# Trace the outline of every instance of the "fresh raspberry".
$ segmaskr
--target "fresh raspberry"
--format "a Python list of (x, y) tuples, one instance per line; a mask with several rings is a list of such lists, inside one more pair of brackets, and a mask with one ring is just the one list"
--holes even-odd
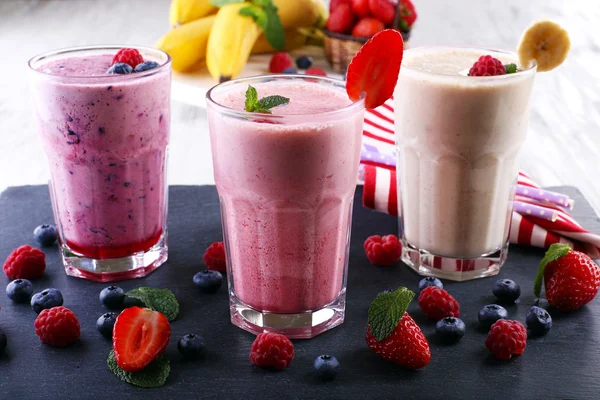
[(250, 355), (250, 361), (255, 365), (261, 367), (273, 367), (278, 370), (282, 370), (290, 364), (294, 356), (294, 347), (291, 341), (284, 335), (273, 333), (261, 333), (256, 338), (252, 345)]
[(12, 252), (7, 258), (4, 264), (3, 270), (6, 276), (11, 279), (32, 279), (40, 277), (44, 272), (46, 267), (45, 254), (40, 250), (27, 245), (23, 245)]
[(345, 34), (350, 32), (352, 28), (354, 21), (354, 15), (350, 4), (346, 3), (342, 3), (337, 6), (330, 15), (327, 21), (326, 26), (327, 30), (331, 32)]
[(367, 257), (372, 264), (376, 265), (389, 266), (395, 264), (400, 259), (402, 251), (402, 246), (396, 235), (390, 235), (384, 236), (374, 235), (367, 238), (364, 243), (364, 247)]
[(269, 72), (274, 73), (282, 73), (285, 69), (293, 66), (293, 61), (290, 55), (286, 52), (275, 52), (272, 57), (269, 64)]
[(143, 63), (144, 59), (137, 49), (129, 48), (124, 48), (119, 50), (115, 56), (114, 56), (112, 61), (111, 66), (117, 63), (125, 63), (129, 65), (134, 68), (139, 64)]
[(389, 0), (369, 0), (369, 6), (371, 13), (374, 17), (378, 19), (386, 25), (390, 25), (394, 20), (395, 15), (396, 11), (394, 4)]
[(409, 314), (405, 312), (392, 333), (380, 342), (372, 335), (370, 325), (368, 326), (366, 334), (366, 341), (370, 349), (384, 359), (410, 369), (418, 369), (424, 367), (429, 363), (431, 356), (429, 345), (422, 331)]
[(407, 31), (411, 29), (413, 25), (417, 18), (417, 14), (416, 9), (414, 5), (411, 0), (401, 0), (400, 12), (401, 24), (401, 28)]
[(571, 250), (565, 255), (552, 262), (548, 263), (544, 271), (544, 276), (546, 297), (550, 305), (562, 311), (572, 311), (580, 308), (594, 299), (598, 292), (600, 287), (600, 268), (590, 257), (583, 253)]
[(42, 310), (35, 320), (34, 324), (37, 334), (43, 343), (57, 347), (64, 347), (78, 340), (80, 336), (80, 325), (78, 320), (74, 313), (69, 309), (61, 306), (48, 309)]
[(214, 242), (207, 248), (203, 256), (204, 262), (208, 270), (214, 270), (222, 272), (226, 272), (226, 258), (225, 253), (224, 242)]
[(327, 76), (327, 75), (323, 69), (317, 67), (313, 67), (308, 69), (304, 72), (308, 75)]
[(470, 69), (468, 75), (471, 76), (488, 76), (503, 75), (507, 72), (505, 68), (501, 61), (489, 55), (482, 55), (473, 65)]
[(385, 29), (385, 26), (382, 22), (375, 18), (367, 17), (360, 20), (354, 27), (352, 31), (352, 36), (359, 37), (365, 37), (369, 38), (381, 30)]
[(459, 304), (453, 296), (449, 294), (446, 290), (438, 288), (437, 286), (429, 286), (421, 291), (418, 299), (418, 303), (423, 312), (430, 318), (438, 321), (446, 317), (460, 317), (460, 309)]
[(359, 18), (363, 18), (368, 17), (371, 15), (371, 11), (369, 5), (369, 0), (352, 0), (352, 10), (357, 17)]
[(523, 353), (526, 347), (527, 332), (523, 324), (517, 321), (500, 319), (492, 325), (485, 341), (485, 345), (491, 353), (492, 353), (500, 360), (509, 360), (514, 355), (519, 355)]

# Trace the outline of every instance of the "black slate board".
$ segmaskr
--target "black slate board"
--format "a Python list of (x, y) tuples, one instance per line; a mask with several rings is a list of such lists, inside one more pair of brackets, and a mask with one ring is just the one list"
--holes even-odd
[[(169, 262), (145, 279), (124, 281), (118, 284), (127, 290), (142, 285), (171, 288), (181, 303), (181, 317), (172, 324), (172, 339), (165, 354), (171, 359), (172, 371), (166, 386), (159, 389), (141, 389), (122, 382), (108, 371), (105, 361), (111, 345), (95, 330), (95, 321), (105, 311), (98, 300), (98, 294), (105, 285), (67, 277), (60, 264), (56, 248), (46, 249), (48, 265), (46, 276), (34, 282), (36, 292), (50, 286), (58, 288), (64, 293), (65, 305), (78, 315), (82, 328), (81, 342), (66, 349), (57, 349), (41, 344), (32, 326), (36, 315), (29, 306), (12, 304), (2, 291), (7, 278), (0, 278), (0, 327), (5, 330), (9, 341), (7, 354), (0, 358), (0, 399), (123, 399), (127, 398), (166, 399), (218, 398), (261, 399), (279, 398), (300, 399), (438, 398), (451, 399), (599, 399), (600, 393), (600, 299), (569, 315), (552, 311), (554, 327), (547, 337), (529, 340), (525, 354), (508, 362), (499, 362), (489, 355), (483, 344), (486, 334), (477, 330), (477, 312), (481, 306), (495, 301), (491, 293), (492, 278), (463, 283), (446, 282), (446, 287), (461, 302), (461, 316), (467, 325), (467, 335), (459, 344), (444, 347), (435, 340), (433, 323), (425, 319), (414, 301), (409, 310), (430, 341), (432, 355), (431, 364), (419, 371), (408, 371), (380, 359), (367, 348), (364, 339), (367, 311), (371, 300), (379, 291), (403, 285), (415, 290), (420, 277), (404, 266), (377, 268), (368, 263), (362, 247), (363, 240), (370, 234), (388, 234), (397, 230), (395, 218), (361, 208), (361, 188), (356, 192), (348, 289), (347, 316), (343, 325), (314, 339), (294, 341), (296, 355), (290, 367), (279, 373), (259, 369), (249, 363), (248, 354), (254, 336), (230, 324), (225, 286), (215, 295), (205, 295), (195, 291), (191, 278), (202, 266), (202, 254), (208, 244), (221, 238), (218, 198), (214, 187), (175, 186), (170, 189), (169, 222)], [(39, 224), (52, 221), (47, 186), (12, 187), (0, 195), (0, 262), (18, 245), (33, 244), (32, 231)], [(522, 285), (523, 293), (519, 303), (508, 308), (510, 318), (524, 321), (525, 312), (535, 301), (532, 291), (533, 281), (542, 250), (513, 246), (500, 276), (512, 278)], [(205, 361), (183, 362), (176, 349), (177, 338), (192, 332), (204, 335), (209, 351)], [(316, 382), (311, 375), (313, 359), (324, 352), (334, 354), (341, 362), (341, 372), (337, 380), (327, 383)], [(575, 188), (554, 188), (567, 193), (576, 200), (575, 217), (588, 229), (600, 233), (600, 223), (591, 207)]]

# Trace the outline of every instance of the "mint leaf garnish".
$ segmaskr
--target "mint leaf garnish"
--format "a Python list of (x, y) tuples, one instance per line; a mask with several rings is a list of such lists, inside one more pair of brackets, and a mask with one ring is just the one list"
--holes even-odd
[(240, 9), (239, 14), (245, 16), (253, 18), (255, 23), (265, 32), (267, 31), (268, 17), (266, 12), (261, 8), (257, 6), (253, 5), (249, 5)]
[(534, 285), (534, 293), (536, 297), (540, 297), (542, 283), (545, 269), (548, 263), (555, 261), (568, 253), (571, 249), (569, 245), (565, 244), (552, 244), (541, 261), (538, 270)]
[(397, 290), (380, 293), (373, 301), (370, 306), (368, 313), (368, 322), (371, 332), (377, 341), (382, 341), (394, 331), (405, 312), (408, 306), (416, 294), (405, 287), (399, 287)]
[(164, 385), (170, 372), (170, 362), (164, 355), (160, 355), (146, 367), (143, 370), (133, 373), (125, 371), (118, 366), (113, 350), (111, 350), (107, 359), (107, 364), (110, 371), (122, 380), (133, 385), (145, 388), (156, 388)]
[(259, 100), (258, 99), (258, 94), (256, 90), (253, 86), (249, 85), (245, 95), (245, 111), (249, 112), (264, 113), (270, 114), (271, 113), (270, 109), (280, 105), (289, 103), (290, 99), (282, 96), (277, 95), (267, 96)]
[(164, 314), (169, 321), (175, 320), (179, 312), (179, 304), (174, 294), (170, 290), (146, 287), (139, 287), (126, 293), (126, 296), (138, 299), (143, 302), (146, 307)]
[(518, 72), (517, 71), (517, 66), (515, 63), (512, 63), (504, 65), (505, 66), (506, 74), (510, 74)]

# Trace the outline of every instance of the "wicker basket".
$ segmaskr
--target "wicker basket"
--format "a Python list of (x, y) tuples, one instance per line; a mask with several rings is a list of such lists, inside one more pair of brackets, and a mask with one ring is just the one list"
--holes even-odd
[[(355, 54), (359, 51), (362, 46), (370, 38), (355, 37), (350, 35), (340, 34), (324, 30), (325, 36), (324, 40), (325, 54), (327, 59), (331, 65), (334, 72), (340, 73), (344, 73)], [(403, 38), (406, 43), (410, 35), (410, 32), (401, 32)]]

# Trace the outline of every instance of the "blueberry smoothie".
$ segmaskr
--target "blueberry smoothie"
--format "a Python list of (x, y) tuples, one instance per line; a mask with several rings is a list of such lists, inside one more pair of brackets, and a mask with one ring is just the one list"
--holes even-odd
[(56, 220), (62, 244), (75, 254), (92, 259), (115, 259), (146, 251), (164, 239), (166, 223), (166, 190), (165, 171), (170, 119), (170, 68), (167, 57), (153, 59), (151, 54), (144, 58), (157, 62), (153, 69), (137, 73), (121, 74), (108, 73), (116, 50), (97, 50), (87, 52), (83, 51), (38, 61), (33, 64), (32, 96), (34, 101), (40, 136), (48, 159), (51, 178), (51, 192)]

